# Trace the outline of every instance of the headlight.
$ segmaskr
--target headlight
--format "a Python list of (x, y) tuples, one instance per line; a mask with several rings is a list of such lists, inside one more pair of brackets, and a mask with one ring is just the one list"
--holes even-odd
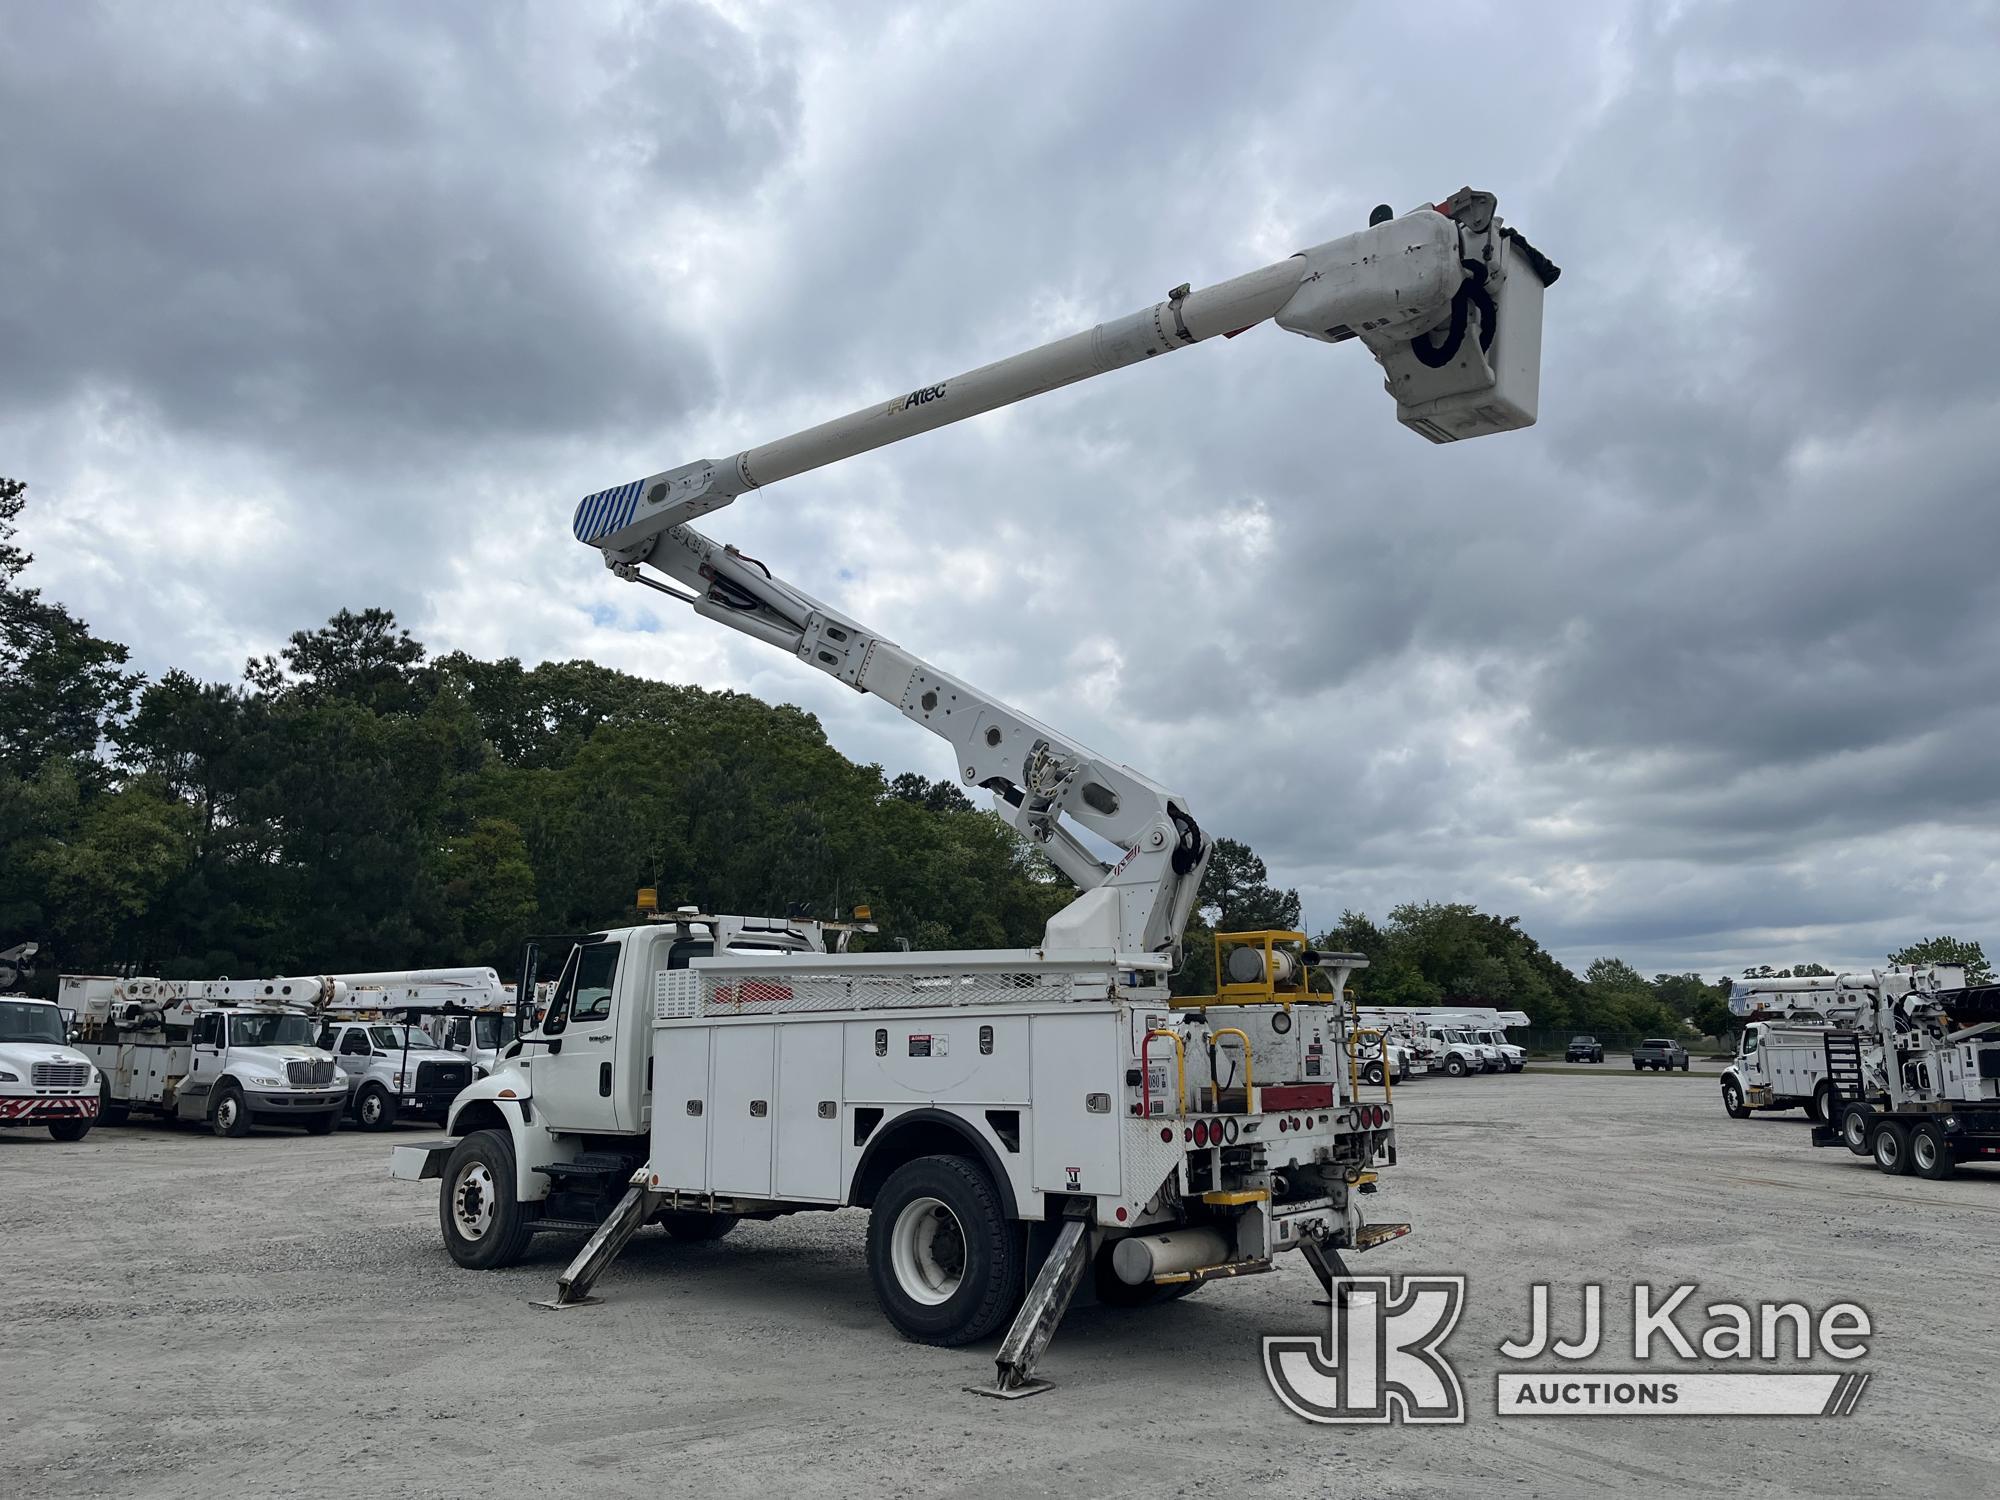
[(248, 1080), (253, 1086), (258, 1088), (277, 1089), (286, 1087), (285, 1080), (253, 1075)]
[(401, 1072), (397, 1072), (392, 1075), (392, 1086), (398, 1089), (403, 1088), (404, 1076)]

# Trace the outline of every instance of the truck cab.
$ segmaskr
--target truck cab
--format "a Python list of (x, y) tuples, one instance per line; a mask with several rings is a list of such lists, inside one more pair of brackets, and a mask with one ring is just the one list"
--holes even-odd
[(472, 1064), (472, 1075), (475, 1080), (485, 1078), (498, 1062), (503, 1052), (518, 1036), (516, 1012), (509, 1010), (481, 1010), (459, 1015), (441, 1014), (431, 1019), (426, 1027), (440, 1048), (457, 1054)]
[(1493, 1048), (1480, 1046), (1465, 1028), (1427, 1021), (1426, 1028), (1429, 1036), (1442, 1052), (1442, 1069), (1448, 1077), (1459, 1077), (1496, 1070), (1499, 1066), (1498, 1052)]
[(472, 1080), (473, 1065), (466, 1057), (441, 1047), (426, 1030), (412, 1024), (368, 1019), (326, 1021), (318, 1038), (319, 1046), (332, 1054), (346, 1086), (350, 1117), (365, 1129), (386, 1131), (404, 1117), (443, 1121), (458, 1093)]
[(1503, 1070), (1510, 1073), (1520, 1072), (1525, 1068), (1526, 1050), (1506, 1040), (1504, 1033), (1494, 1029), (1477, 1030), (1474, 1035), (1481, 1044), (1493, 1048), (1500, 1060)]
[(67, 1044), (67, 1027), (62, 1013), (53, 1002), (24, 996), (0, 996), (0, 1126), (45, 1126), (57, 1142), (81, 1141), (98, 1118), (100, 1106), (100, 1076), (90, 1060)]

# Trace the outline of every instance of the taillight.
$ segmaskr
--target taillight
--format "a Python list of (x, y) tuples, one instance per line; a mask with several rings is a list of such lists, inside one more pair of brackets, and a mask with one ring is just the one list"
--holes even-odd
[(1372, 1111), (1372, 1122), (1377, 1127), (1381, 1127), (1386, 1121), (1386, 1111), (1380, 1106), (1373, 1106)]
[(1171, 1143), (1172, 1137), (1172, 1132), (1171, 1127), (1162, 1127), (1161, 1136), (1163, 1142)]
[(1226, 1144), (1232, 1144), (1237, 1140), (1239, 1132), (1238, 1123), (1233, 1117), (1223, 1122), (1222, 1129), (1224, 1133), (1223, 1138)]
[(1210, 1138), (1212, 1144), (1219, 1147), (1224, 1143), (1224, 1122), (1220, 1119), (1210, 1122)]
[(1278, 1127), (1281, 1132), (1287, 1132), (1290, 1128), (1290, 1124), (1287, 1118), (1281, 1117), (1278, 1123)]
[(1192, 1128), (1194, 1145), (1198, 1148), (1207, 1147), (1209, 1134), (1209, 1128), (1206, 1121), (1197, 1121)]

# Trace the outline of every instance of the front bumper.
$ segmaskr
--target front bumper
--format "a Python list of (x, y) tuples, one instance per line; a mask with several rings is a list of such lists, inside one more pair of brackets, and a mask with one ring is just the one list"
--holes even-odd
[(444, 1091), (427, 1091), (420, 1093), (405, 1093), (398, 1097), (398, 1111), (400, 1116), (432, 1119), (442, 1122), (448, 1114), (452, 1104), (461, 1090), (456, 1088)]
[(290, 1118), (308, 1114), (338, 1112), (346, 1105), (347, 1088), (342, 1084), (325, 1089), (273, 1091), (247, 1091), (244, 1096), (245, 1102), (253, 1117), (266, 1116)]
[(0, 1124), (18, 1125), (56, 1121), (95, 1120), (99, 1115), (100, 1097), (95, 1093), (54, 1095), (38, 1094), (0, 1096)]

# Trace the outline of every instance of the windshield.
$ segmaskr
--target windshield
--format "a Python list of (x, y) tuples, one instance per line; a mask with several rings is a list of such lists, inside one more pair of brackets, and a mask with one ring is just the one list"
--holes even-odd
[(376, 1047), (386, 1050), (397, 1051), (403, 1050), (405, 1033), (407, 1033), (409, 1050), (435, 1049), (435, 1043), (428, 1033), (420, 1028), (377, 1025), (368, 1028), (370, 1036)]
[(0, 1000), (0, 1043), (35, 1043), (64, 1044), (66, 1037), (61, 1017), (55, 1007), (45, 1004)]
[(511, 1014), (505, 1015), (482, 1014), (474, 1018), (476, 1045), (486, 1049), (498, 1048), (515, 1039), (517, 1032), (515, 1017)]
[(258, 1047), (276, 1045), (311, 1045), (313, 1040), (312, 1022), (301, 1014), (240, 1014), (229, 1017), (231, 1043), (241, 1047)]

